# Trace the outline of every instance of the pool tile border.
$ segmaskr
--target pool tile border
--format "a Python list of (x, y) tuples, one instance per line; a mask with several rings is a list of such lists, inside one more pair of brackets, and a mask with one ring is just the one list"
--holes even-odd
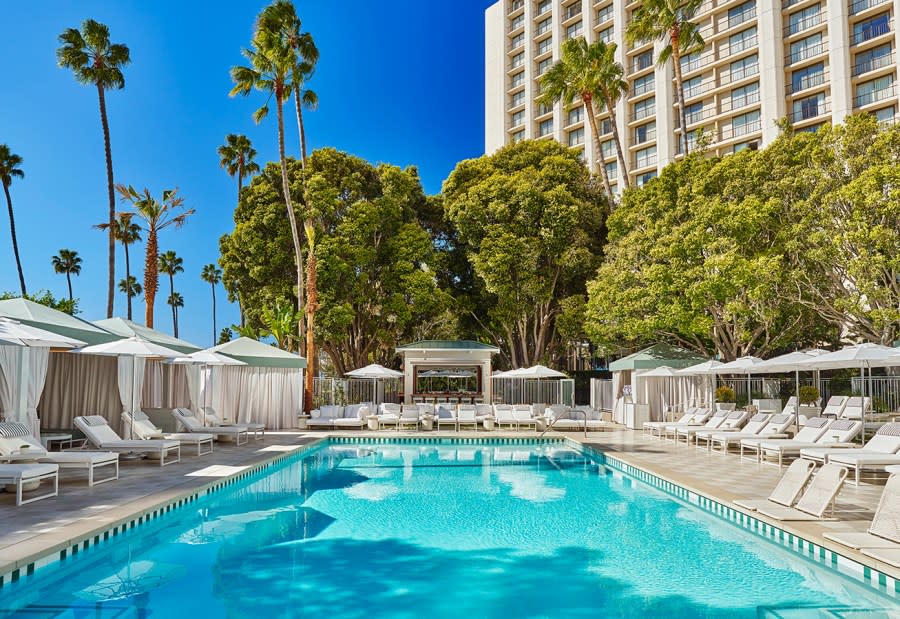
[(656, 475), (617, 459), (614, 454), (598, 450), (567, 438), (570, 445), (598, 457), (606, 467), (640, 481), (672, 496), (779, 545), (820, 565), (896, 599), (900, 599), (900, 580), (871, 567), (844, 556), (839, 553), (775, 526), (709, 497), (697, 493)]

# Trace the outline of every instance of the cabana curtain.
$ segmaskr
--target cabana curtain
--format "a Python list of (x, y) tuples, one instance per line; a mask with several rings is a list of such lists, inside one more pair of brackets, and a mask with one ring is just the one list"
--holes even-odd
[[(40, 400), (46, 377), (50, 348), (39, 347), (0, 346), (0, 372), (3, 376), (0, 392), (0, 407), (6, 420), (24, 422), (36, 437), (40, 437), (40, 423), (38, 419), (37, 406)], [(27, 382), (24, 386), (25, 393), (21, 395), (19, 382), (20, 364), (28, 364)], [(24, 402), (24, 410), (18, 410), (20, 402)]]
[(277, 430), (296, 427), (297, 416), (302, 407), (300, 397), (302, 389), (302, 371), (298, 368), (285, 368), (238, 366), (217, 366), (212, 369), (213, 376), (212, 405), (219, 414), (234, 423), (249, 422), (264, 423), (269, 430)]
[(0, 345), (0, 413), (6, 421), (14, 421), (12, 416), (15, 408), (14, 401), (13, 386), (16, 380), (15, 369), (15, 357), (17, 353), (17, 347), (4, 345)]
[(43, 428), (72, 429), (74, 416), (97, 414), (106, 418), (112, 428), (121, 434), (121, 423), (120, 414), (123, 408), (117, 385), (117, 362), (115, 357), (111, 357), (68, 353), (54, 353), (50, 355), (45, 389), (39, 405)]

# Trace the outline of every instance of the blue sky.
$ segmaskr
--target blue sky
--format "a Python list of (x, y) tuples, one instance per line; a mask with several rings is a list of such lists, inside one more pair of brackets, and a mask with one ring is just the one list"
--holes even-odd
[[(266, 2), (242, 0), (177, 1), (173, 0), (53, 0), (4, 6), (5, 35), (0, 38), (0, 54), (7, 59), (0, 109), (0, 141), (24, 158), (25, 179), (14, 181), (11, 191), (29, 293), (43, 288), (64, 296), (66, 278), (53, 272), (49, 259), (62, 247), (77, 250), (84, 260), (82, 273), (73, 283), (83, 319), (105, 318), (106, 237), (91, 226), (104, 220), (107, 206), (103, 149), (96, 90), (76, 83), (70, 71), (56, 67), (57, 34), (89, 17), (109, 25), (113, 41), (128, 44), (133, 62), (126, 70), (126, 89), (109, 93), (108, 106), (116, 181), (149, 188), (156, 194), (175, 185), (196, 213), (182, 230), (166, 231), (160, 238), (161, 251), (172, 249), (184, 258), (185, 272), (176, 277), (176, 287), (186, 298), (180, 318), (181, 336), (202, 345), (210, 345), (210, 289), (198, 278), (202, 265), (217, 260), (219, 235), (231, 231), (236, 185), (219, 167), (216, 149), (228, 132), (248, 134), (259, 153), (260, 163), (277, 158), (275, 114), (256, 127), (250, 115), (263, 101), (258, 93), (246, 99), (229, 99), (229, 68), (241, 61), (240, 49), (249, 43), (254, 18)], [(306, 116), (310, 147), (334, 146), (375, 162), (418, 166), (427, 192), (435, 194), (457, 161), (483, 153), (483, 11), (493, 0), (398, 0), (378, 3), (367, 0), (294, 0), (305, 27), (316, 39), (322, 57), (311, 86), (320, 96), (320, 110)], [(5, 204), (0, 214), (0, 291), (18, 291)], [(156, 308), (156, 327), (171, 332), (167, 281), (162, 280)], [(219, 289), (219, 326), (237, 322), (237, 308), (228, 305)], [(298, 153), (296, 125), (286, 124), (288, 153)], [(116, 296), (116, 315), (125, 315), (125, 298)], [(142, 264), (143, 245), (133, 253), (132, 264)], [(140, 298), (134, 314), (142, 323), (144, 308)], [(124, 276), (124, 261), (119, 252), (117, 279)]]

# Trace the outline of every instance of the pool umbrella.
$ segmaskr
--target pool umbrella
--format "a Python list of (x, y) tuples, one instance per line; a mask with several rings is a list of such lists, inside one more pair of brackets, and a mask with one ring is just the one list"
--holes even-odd
[(861, 393), (863, 400), (863, 408), (862, 415), (863, 419), (862, 440), (865, 441), (865, 402), (866, 392), (865, 373), (867, 368), (871, 376), (871, 368), (900, 366), (900, 349), (893, 348), (871, 343), (864, 343), (852, 346), (848, 346), (840, 350), (814, 357), (805, 362), (805, 367), (809, 369), (832, 369), (859, 368), (861, 380)]
[[(184, 356), (168, 359), (165, 363), (183, 365), (193, 365), (200, 366), (204, 369), (211, 366), (234, 366), (238, 365), (242, 366), (248, 364), (223, 354), (214, 351), (202, 350)], [(201, 406), (203, 420), (203, 424), (206, 425), (206, 408)], [(210, 376), (209, 385), (206, 390), (206, 393), (211, 393), (212, 387), (211, 373)], [(199, 382), (197, 388), (199, 391)]]
[(764, 361), (758, 357), (750, 356), (744, 356), (730, 362), (720, 365), (717, 369), (717, 374), (727, 374), (731, 373), (738, 374), (746, 374), (747, 378), (748, 396), (747, 406), (752, 405), (752, 396), (750, 372), (751, 369)]
[(377, 399), (377, 381), (380, 380), (400, 378), (404, 376), (403, 372), (398, 371), (387, 368), (379, 364), (370, 364), (370, 365), (350, 371), (344, 375), (356, 378), (372, 379), (373, 383), (373, 404), (378, 404)]
[(113, 574), (75, 593), (79, 598), (100, 602), (122, 600), (151, 591), (160, 587), (180, 577), (186, 573), (186, 569), (181, 565), (145, 560), (131, 561), (130, 552), (126, 566)]
[(789, 372), (793, 371), (795, 374), (795, 394), (797, 402), (795, 409), (795, 425), (799, 427), (799, 408), (800, 404), (799, 387), (799, 374), (800, 370), (807, 371), (811, 369), (806, 366), (806, 362), (829, 352), (818, 348), (809, 350), (791, 352), (763, 361), (750, 369), (751, 373), (776, 373)]
[[(148, 341), (136, 336), (107, 343), (99, 344), (78, 349), (77, 353), (122, 357), (130, 357), (132, 361), (131, 366), (131, 376), (130, 411), (133, 415), (138, 407), (138, 387), (136, 377), (136, 358), (153, 359), (180, 358), (184, 354), (168, 348)], [(129, 425), (129, 438), (133, 438), (133, 428)]]

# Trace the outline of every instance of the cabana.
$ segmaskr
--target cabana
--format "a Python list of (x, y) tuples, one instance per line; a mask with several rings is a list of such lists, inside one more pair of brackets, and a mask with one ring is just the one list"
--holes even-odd
[[(211, 384), (216, 385), (211, 395), (212, 406), (223, 418), (237, 424), (249, 422), (262, 423), (270, 430), (276, 430), (297, 427), (298, 416), (303, 406), (303, 371), (307, 366), (307, 361), (302, 357), (246, 337), (240, 338), (206, 350), (222, 354), (247, 364), (242, 366), (214, 366), (209, 369), (213, 381), (204, 381), (204, 390)], [(201, 393), (200, 400), (206, 400), (206, 393)]]
[[(436, 399), (491, 402), (492, 395), (491, 382), (491, 356), (500, 352), (497, 347), (479, 342), (468, 340), (423, 340), (417, 342), (400, 346), (395, 350), (403, 356), (404, 380), (404, 402), (411, 403), (416, 399)], [(425, 371), (451, 370), (460, 376), (463, 371), (474, 373), (474, 383), (471, 390), (460, 392), (443, 391), (438, 393), (424, 391), (427, 381), (419, 381), (420, 377)]]

